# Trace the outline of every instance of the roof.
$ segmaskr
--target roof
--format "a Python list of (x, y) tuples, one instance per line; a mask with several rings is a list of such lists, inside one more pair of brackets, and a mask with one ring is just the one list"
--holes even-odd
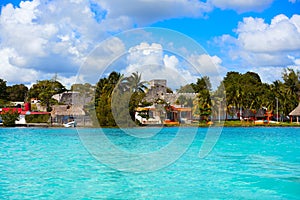
[(155, 107), (153, 106), (149, 106), (145, 107), (140, 107), (136, 108), (136, 111), (141, 112), (139, 111), (144, 111), (155, 110)]
[[(190, 107), (182, 107), (175, 105), (171, 105), (170, 107), (171, 111), (182, 111), (180, 112), (188, 111), (192, 111), (192, 108)], [(151, 105), (153, 106), (144, 107), (140, 107), (136, 108), (136, 111), (140, 112), (143, 111), (147, 111), (152, 110), (152, 111), (156, 110), (155, 106)], [(167, 109), (167, 107), (164, 108)]]
[(52, 115), (53, 116), (60, 115), (64, 116), (69, 115), (77, 115), (77, 116), (81, 115), (85, 115), (85, 111), (83, 110), (83, 106), (79, 106), (73, 105), (74, 106), (64, 105), (56, 105), (52, 106), (51, 116)]
[(289, 116), (300, 116), (300, 102), (299, 104), (294, 110), (289, 113)]
[(74, 91), (67, 91), (62, 93), (53, 95), (52, 98), (56, 99), (59, 103), (62, 103), (66, 105), (83, 104), (85, 104), (91, 102), (93, 98), (92, 99), (92, 95), (89, 95)]

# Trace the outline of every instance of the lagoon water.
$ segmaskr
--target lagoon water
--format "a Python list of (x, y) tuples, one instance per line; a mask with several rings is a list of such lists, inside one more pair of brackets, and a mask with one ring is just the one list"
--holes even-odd
[[(219, 140), (209, 155), (202, 159), (198, 157), (199, 150), (206, 134), (207, 128), (199, 128), (196, 136), (188, 150), (175, 162), (157, 171), (146, 173), (135, 173), (118, 171), (100, 162), (92, 156), (83, 144), (76, 129), (49, 129), (27, 128), (0, 128), (0, 199), (150, 199), (300, 199), (300, 128), (224, 128)], [(150, 138), (136, 138), (124, 134), (117, 129), (105, 129), (105, 133), (111, 141), (129, 151), (156, 151), (164, 146), (175, 137), (178, 128), (164, 128), (156, 135)], [(88, 133), (95, 132), (95, 129), (84, 129)], [(191, 128), (183, 128), (187, 135)], [(115, 161), (119, 161), (116, 156)]]

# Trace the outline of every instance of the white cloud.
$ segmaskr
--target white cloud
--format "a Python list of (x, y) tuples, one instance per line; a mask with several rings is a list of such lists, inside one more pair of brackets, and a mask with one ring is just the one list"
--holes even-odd
[(160, 20), (173, 18), (186, 17), (201, 17), (205, 13), (212, 9), (209, 4), (196, 0), (160, 0), (159, 2), (156, 0), (130, 0), (126, 1), (122, 0), (99, 0), (97, 1), (107, 12), (107, 18), (112, 19), (117, 19), (121, 16), (126, 16), (132, 19), (134, 23), (141, 25), (152, 23)]
[[(287, 67), (274, 67), (270, 66), (268, 67), (254, 67), (248, 70), (248, 71), (252, 71), (258, 73), (262, 81), (262, 82), (269, 83), (269, 84), (275, 81), (276, 80), (282, 80), (282, 74), (285, 68)], [(300, 65), (290, 65), (289, 68), (296, 70), (300, 70)]]
[(222, 59), (215, 55), (213, 56), (211, 56), (207, 54), (203, 54), (199, 55), (191, 55), (188, 59), (188, 60), (192, 65), (196, 67), (196, 69), (202, 77), (203, 76), (207, 76), (209, 77), (212, 84), (213, 88), (216, 88), (225, 75), (227, 71), (227, 69), (226, 68), (222, 66)]
[(300, 66), (300, 58), (297, 58), (293, 56), (288, 55), (288, 58), (293, 61), (293, 64), (296, 65)]
[(211, 56), (207, 54), (204, 54), (200, 55), (192, 55), (188, 58), (189, 62), (195, 66), (200, 73), (205, 76), (208, 76), (212, 74), (214, 74), (217, 72), (222, 71), (225, 69), (221, 66), (222, 60), (217, 56)]
[(67, 89), (71, 89), (71, 86), (76, 83), (78, 83), (78, 77), (76, 76), (65, 77), (63, 76), (59, 76), (58, 75), (57, 80), (63, 84)]
[[(74, 76), (77, 72), (79, 67), (94, 48), (98, 44), (106, 38), (112, 33), (116, 33), (136, 26), (136, 24), (143, 25), (170, 18), (191, 17), (200, 17), (206, 12), (212, 10), (210, 5), (197, 0), (165, 0), (158, 2), (154, 0), (139, 0), (135, 1), (111, 0), (92, 1), (78, 0), (53, 0), (49, 1), (41, 0), (34, 0), (30, 1), (22, 1), (19, 6), (15, 6), (8, 4), (1, 8), (0, 22), (0, 51), (6, 51), (6, 48), (15, 53), (12, 55), (2, 54), (7, 57), (1, 59), (6, 60), (4, 69), (18, 68), (35, 72), (35, 76), (42, 73), (46, 78), (57, 73), (66, 79)], [(4, 79), (8, 79), (12, 82), (22, 81), (17, 77), (6, 74), (2, 75)], [(122, 46), (114, 46), (109, 48), (121, 48), (112, 50), (113, 52), (124, 51), (124, 45), (120, 44)]]
[(182, 85), (189, 83), (194, 77), (190, 74), (188, 70), (183, 70), (180, 66), (180, 62), (176, 56), (172, 55), (168, 55), (164, 54), (164, 50), (161, 44), (155, 43), (150, 44), (145, 42), (143, 42), (138, 45), (130, 48), (128, 52), (127, 60), (128, 62), (128, 66), (120, 72), (127, 76), (134, 72), (139, 71), (142, 75), (142, 79), (148, 81), (155, 79), (166, 79), (168, 82), (168, 86), (174, 89), (178, 88)]
[(32, 24), (32, 19), (36, 19), (36, 17), (39, 12), (37, 8), (37, 7), (40, 3), (40, 1), (38, 0), (33, 0), (32, 2), (28, 1), (21, 1), (19, 6), (21, 7), (14, 8), (12, 4), (9, 4), (2, 9), (1, 20), (11, 23), (28, 24)]
[[(84, 3), (73, 5), (65, 1), (52, 1), (48, 3), (51, 5), (46, 5), (38, 0), (21, 2), (19, 7), (14, 8), (11, 4), (3, 7), (0, 18), (0, 36), (1, 38), (0, 49), (8, 48), (14, 50), (18, 56), (10, 58), (10, 65), (41, 71), (45, 73), (76, 73), (77, 68), (74, 66), (79, 66), (82, 60), (89, 50), (89, 46), (94, 45), (93, 38), (88, 34), (92, 35), (92, 27), (97, 28), (95, 20), (90, 13), (90, 16), (83, 12), (88, 4)], [(97, 35), (97, 29), (93, 31)]]
[(177, 89), (181, 86), (194, 82), (202, 76), (209, 76), (211, 80), (214, 87), (218, 85), (220, 80), (219, 71), (224, 70), (224, 74), (226, 73), (224, 68), (221, 65), (222, 61), (219, 57), (215, 56), (210, 56), (206, 54), (198, 55), (190, 55), (186, 58), (180, 58), (175, 55), (170, 55), (168, 51), (165, 53), (164, 48), (161, 44), (155, 43), (151, 44), (144, 42), (140, 44), (131, 48), (130, 48), (127, 59), (128, 63), (127, 67), (120, 72), (123, 73), (127, 76), (136, 71), (142, 73), (142, 79), (148, 81), (154, 79), (166, 79), (168, 82), (168, 86), (173, 89)]
[(274, 17), (270, 23), (266, 23), (263, 19), (248, 17), (238, 24), (236, 31), (237, 37), (226, 35), (221, 36), (217, 40), (225, 57), (229, 57), (235, 61), (236, 65), (241, 65), (238, 67), (264, 67), (269, 66), (277, 67), (288, 66), (294, 63), (288, 56), (300, 57), (300, 15), (294, 15), (290, 18), (289, 18), (282, 14)]
[(236, 11), (240, 13), (244, 12), (253, 11), (261, 11), (267, 8), (271, 5), (274, 0), (209, 0), (210, 3), (219, 8), (224, 9), (231, 9)]
[[(15, 50), (7, 48), (5, 48), (0, 50), (0, 58), (1, 68), (0, 79), (3, 79), (7, 81), (12, 84), (17, 84), (22, 83), (30, 87), (31, 86), (38, 80), (49, 79), (53, 77), (53, 74), (49, 73), (45, 73), (41, 71), (33, 70), (35, 69), (26, 68), (22, 67), (23, 65), (24, 60), (23, 58), (18, 56)], [(75, 84), (76, 76), (66, 77), (62, 76), (58, 76), (58, 80), (62, 83), (68, 88), (69, 88), (74, 82)]]
[(38, 80), (40, 74), (36, 71), (32, 69), (21, 68), (10, 64), (10, 59), (11, 59), (21, 60), (15, 62), (23, 62), (22, 60), (13, 49), (5, 48), (4, 49), (0, 49), (0, 57), (1, 69), (0, 78), (6, 80), (6, 81), (15, 83), (17, 81), (27, 84), (31, 82), (36, 82), (34, 81)]
[(118, 60), (127, 52), (124, 43), (119, 38), (115, 37), (111, 37), (110, 39), (104, 41), (98, 46), (90, 53), (78, 72), (79, 78), (78, 82), (85, 82), (96, 83), (102, 75), (106, 73), (115, 60)]
[(294, 50), (300, 50), (300, 15), (293, 15), (290, 19), (282, 14), (274, 17), (270, 24), (265, 23), (263, 19), (259, 18), (254, 18), (250, 17), (248, 18), (244, 18), (243, 22), (240, 22), (237, 29), (238, 36), (238, 40), (244, 49), (253, 52), (270, 52)]

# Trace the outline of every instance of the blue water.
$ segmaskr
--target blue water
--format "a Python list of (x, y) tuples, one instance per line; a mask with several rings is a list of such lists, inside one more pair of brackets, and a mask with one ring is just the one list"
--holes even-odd
[[(206, 128), (200, 128), (193, 142), (186, 152), (175, 162), (159, 170), (148, 173), (138, 173), (124, 172), (113, 169), (95, 159), (82, 143), (76, 129), (0, 128), (0, 199), (136, 199), (300, 199), (300, 128), (224, 128), (219, 140), (210, 154), (203, 159), (198, 158), (198, 154), (207, 130)], [(128, 151), (145, 153), (161, 149), (176, 137), (177, 128), (165, 128), (156, 135), (150, 138), (138, 138), (126, 135), (117, 129), (105, 129), (105, 134), (115, 144)], [(93, 134), (96, 129), (83, 129), (88, 134)], [(186, 135), (190, 134), (190, 128), (185, 128)], [(151, 131), (151, 129), (141, 129), (139, 131)]]

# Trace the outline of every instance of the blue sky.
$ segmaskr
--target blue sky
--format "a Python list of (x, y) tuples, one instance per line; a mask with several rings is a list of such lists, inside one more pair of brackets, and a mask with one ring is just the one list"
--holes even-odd
[[(78, 77), (78, 71), (95, 46), (115, 34), (135, 28), (152, 27), (166, 28), (180, 32), (191, 38), (203, 46), (207, 54), (191, 55), (187, 55), (187, 59), (197, 60), (203, 68), (200, 75), (219, 76), (224, 76), (227, 72), (232, 70), (241, 72), (252, 71), (258, 72), (264, 82), (270, 82), (280, 79), (282, 70), (287, 67), (300, 69), (300, 0), (268, 0), (254, 1), (242, 0), (238, 1), (216, 0), (164, 0), (160, 1), (152, 0), (133, 0), (129, 1), (115, 0), (39, 0), (25, 1), (1, 0), (0, 29), (0, 78), (7, 80), (8, 84), (25, 83), (29, 86), (37, 80), (48, 79), (58, 74), (59, 80), (68, 86), (75, 82)], [(186, 74), (188, 81), (198, 77), (183, 71), (178, 58), (163, 54), (163, 44), (141, 44), (131, 47), (137, 51), (145, 48), (162, 47), (162, 56), (153, 56), (152, 59), (162, 59), (162, 63), (177, 67), (177, 73)], [(206, 62), (207, 57), (221, 73), (217, 75), (209, 72), (209, 66)], [(118, 41), (118, 47), (110, 48), (111, 51), (121, 51), (125, 41)], [(129, 73), (129, 69), (139, 70), (131, 63), (121, 71)], [(137, 61), (145, 64), (145, 60), (137, 59), (137, 54), (127, 56), (136, 59), (133, 64), (138, 65)], [(159, 73), (153, 72), (153, 77), (159, 77)], [(23, 76), (17, 76), (16, 71)]]

